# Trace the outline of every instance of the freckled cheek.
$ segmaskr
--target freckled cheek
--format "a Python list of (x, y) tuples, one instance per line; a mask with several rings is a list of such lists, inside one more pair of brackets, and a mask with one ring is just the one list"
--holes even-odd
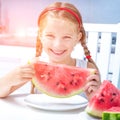
[(50, 48), (51, 45), (48, 43), (43, 43), (43, 49), (47, 49)]
[(52, 45), (52, 44), (49, 40), (43, 39), (42, 38), (42, 42), (41, 40), (43, 47), (44, 47)]
[(72, 43), (66, 44), (66, 45), (68, 48), (73, 49), (75, 47), (74, 43), (70, 42)]

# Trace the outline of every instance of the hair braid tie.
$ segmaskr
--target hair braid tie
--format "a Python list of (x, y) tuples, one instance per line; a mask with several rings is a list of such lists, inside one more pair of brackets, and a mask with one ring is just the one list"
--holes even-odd
[(91, 55), (87, 55), (86, 57), (88, 60), (91, 59)]
[(84, 49), (86, 57), (86, 59), (90, 60), (91, 58), (90, 52), (87, 47), (85, 43), (82, 43), (82, 45)]

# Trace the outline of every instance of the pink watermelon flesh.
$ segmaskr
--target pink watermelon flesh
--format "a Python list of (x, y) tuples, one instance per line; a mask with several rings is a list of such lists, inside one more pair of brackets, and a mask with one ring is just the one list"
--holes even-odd
[(120, 106), (120, 93), (119, 89), (115, 87), (112, 83), (107, 80), (104, 80), (100, 87), (94, 96), (93, 96), (89, 102), (88, 106), (86, 107), (85, 111), (89, 114), (96, 117), (102, 117), (102, 115), (103, 111), (104, 111), (112, 107)]
[(114, 113), (120, 113), (120, 106), (118, 107), (112, 107), (109, 109), (103, 112), (108, 112), (111, 113), (109, 112)]
[(51, 96), (58, 97), (68, 97), (79, 93), (82, 92), (87, 80), (86, 78), (90, 75), (95, 73), (95, 70), (93, 69), (85, 69), (71, 66), (56, 64), (58, 65), (43, 62), (39, 61), (34, 64), (35, 72), (35, 78), (32, 79), (34, 85), (42, 92), (47, 94)]

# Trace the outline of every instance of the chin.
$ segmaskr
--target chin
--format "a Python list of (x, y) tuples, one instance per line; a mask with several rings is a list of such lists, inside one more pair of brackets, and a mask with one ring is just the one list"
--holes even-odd
[(63, 60), (58, 59), (60, 58), (54, 59), (53, 58), (49, 60), (51, 61), (49, 62), (53, 63), (57, 63), (62, 64), (63, 62)]

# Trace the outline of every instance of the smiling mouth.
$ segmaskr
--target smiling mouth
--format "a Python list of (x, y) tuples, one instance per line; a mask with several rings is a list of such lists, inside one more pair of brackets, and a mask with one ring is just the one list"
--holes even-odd
[(60, 55), (64, 54), (66, 50), (58, 51), (52, 50), (51, 48), (51, 52), (56, 55)]

